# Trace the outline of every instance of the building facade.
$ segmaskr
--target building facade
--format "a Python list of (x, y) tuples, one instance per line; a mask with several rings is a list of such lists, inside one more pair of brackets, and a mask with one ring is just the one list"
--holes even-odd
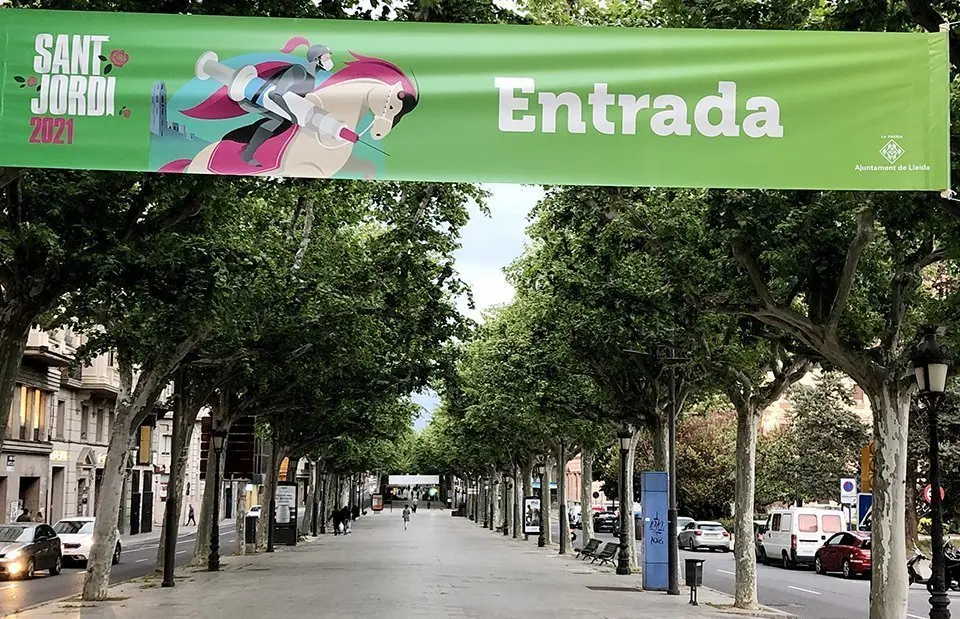
[[(53, 523), (65, 517), (97, 515), (97, 500), (102, 488), (105, 461), (120, 387), (119, 372), (113, 352), (98, 356), (81, 367), (72, 369), (76, 351), (84, 342), (83, 336), (64, 328), (48, 332), (31, 330), (8, 417), (7, 436), (0, 452), (0, 497), (3, 523), (15, 521), (25, 509), (31, 518)], [(159, 410), (138, 429), (135, 445), (129, 455), (121, 505), (119, 528), (124, 535), (149, 532), (162, 517), (165, 487), (164, 471), (169, 468), (169, 453), (164, 454), (165, 436), (169, 436), (169, 411)], [(191, 495), (198, 492), (199, 432), (195, 432), (188, 459), (188, 482)], [(169, 387), (159, 400), (166, 400), (173, 391)]]

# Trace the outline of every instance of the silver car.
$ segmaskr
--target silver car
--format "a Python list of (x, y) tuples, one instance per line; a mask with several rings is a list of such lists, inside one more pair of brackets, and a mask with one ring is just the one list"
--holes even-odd
[(721, 523), (714, 521), (694, 521), (687, 524), (678, 535), (678, 543), (680, 547), (693, 551), (703, 548), (714, 550), (718, 549), (728, 553), (730, 549), (730, 536)]

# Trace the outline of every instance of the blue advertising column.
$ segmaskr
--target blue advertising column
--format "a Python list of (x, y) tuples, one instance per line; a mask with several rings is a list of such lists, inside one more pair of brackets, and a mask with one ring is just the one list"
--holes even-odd
[(642, 585), (645, 590), (664, 591), (668, 590), (668, 580), (669, 570), (667, 537), (668, 477), (666, 472), (643, 472), (642, 477), (642, 492), (641, 499), (643, 522), (643, 554)]

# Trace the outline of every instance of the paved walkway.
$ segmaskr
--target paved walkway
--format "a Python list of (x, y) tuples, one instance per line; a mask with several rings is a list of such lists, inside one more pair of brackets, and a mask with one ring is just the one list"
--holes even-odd
[(231, 618), (318, 617), (368, 618), (373, 617), (445, 619), (457, 616), (484, 619), (543, 617), (553, 619), (668, 617), (680, 618), (731, 617), (708, 603), (729, 604), (730, 598), (702, 589), (700, 607), (688, 606), (686, 590), (679, 598), (639, 590), (639, 576), (619, 577), (609, 568), (596, 568), (550, 549), (498, 535), (463, 518), (452, 518), (447, 511), (419, 511), (405, 532), (399, 513), (370, 514), (358, 520), (350, 536), (322, 536), (294, 548), (278, 547), (277, 553), (225, 558), (223, 572), (184, 571), (175, 589), (159, 589), (157, 581), (126, 583), (111, 589), (111, 601), (88, 606), (75, 600), (57, 602), (16, 615), (26, 619), (82, 617), (88, 619), (138, 619), (159, 615), (181, 619), (224, 617)]

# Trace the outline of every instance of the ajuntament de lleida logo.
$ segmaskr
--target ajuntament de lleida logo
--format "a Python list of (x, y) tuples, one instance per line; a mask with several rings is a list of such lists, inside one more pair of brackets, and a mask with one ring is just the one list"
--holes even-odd
[(891, 139), (880, 149), (881, 155), (892, 164), (896, 162), (906, 151), (895, 141)]
[(115, 104), (116, 76), (113, 72), (127, 64), (131, 57), (122, 49), (112, 49), (108, 53), (110, 37), (106, 35), (77, 35), (40, 33), (35, 36), (33, 74), (13, 76), (20, 87), (33, 89), (37, 92), (30, 102), (32, 132), (29, 141), (33, 143), (69, 144), (73, 142), (75, 130), (74, 119), (78, 117), (131, 116), (131, 110), (125, 106), (116, 111)]

